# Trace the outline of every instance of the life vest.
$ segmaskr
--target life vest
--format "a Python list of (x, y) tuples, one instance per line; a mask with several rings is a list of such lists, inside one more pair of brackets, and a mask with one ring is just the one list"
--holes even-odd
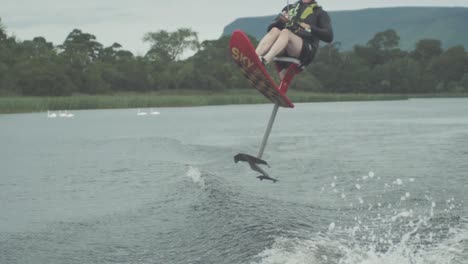
[(296, 23), (300, 23), (305, 21), (305, 20), (309, 15), (313, 14), (315, 8), (320, 6), (316, 3), (313, 3), (308, 5), (302, 12), (301, 14), (298, 14), (299, 9), (301, 5), (301, 4), (300, 0), (296, 5), (296, 6), (289, 9), (288, 14), (290, 18), (290, 21), (286, 24), (286, 28), (295, 28)]

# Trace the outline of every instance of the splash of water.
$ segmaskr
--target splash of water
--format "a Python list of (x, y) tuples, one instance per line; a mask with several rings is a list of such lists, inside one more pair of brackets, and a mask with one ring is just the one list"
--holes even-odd
[(197, 168), (192, 166), (189, 166), (189, 168), (186, 174), (187, 177), (191, 178), (193, 182), (197, 184), (202, 188), (206, 187), (205, 186), (205, 182), (202, 176), (202, 175), (201, 171)]
[[(461, 219), (452, 212), (462, 205), (453, 198), (445, 200), (445, 209), (427, 194), (422, 202), (408, 203), (415, 197), (405, 188), (407, 184), (414, 184), (415, 178), (405, 179), (398, 178), (388, 183), (384, 183), (383, 189), (389, 195), (401, 199), (392, 202), (384, 199), (374, 192), (374, 198), (367, 195), (364, 201), (365, 189), (369, 182), (381, 180), (373, 171), (366, 176), (357, 178), (357, 183), (352, 183), (349, 189), (351, 193), (346, 193), (344, 189), (338, 193), (338, 199), (345, 200), (350, 199), (359, 201), (356, 207), (352, 202), (349, 207), (357, 212), (351, 222), (332, 222), (323, 230), (319, 233), (310, 235), (308, 239), (285, 237), (278, 237), (272, 246), (259, 254), (255, 263), (262, 264), (274, 264), (278, 263), (293, 264), (310, 263), (331, 264), (458, 264), (467, 263), (468, 255), (468, 219)], [(327, 190), (333, 195), (337, 195), (336, 189), (340, 185), (335, 177), (333, 182), (322, 187), (322, 193)]]

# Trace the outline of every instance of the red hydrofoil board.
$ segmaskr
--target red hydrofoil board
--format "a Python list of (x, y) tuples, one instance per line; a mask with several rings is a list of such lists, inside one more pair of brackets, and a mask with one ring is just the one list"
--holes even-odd
[(294, 104), (290, 100), (278, 87), (272, 79), (257, 55), (253, 46), (246, 34), (239, 30), (233, 32), (230, 42), (230, 49), (232, 57), (236, 63), (240, 68), (244, 75), (256, 89), (272, 102), (286, 108), (293, 108)]

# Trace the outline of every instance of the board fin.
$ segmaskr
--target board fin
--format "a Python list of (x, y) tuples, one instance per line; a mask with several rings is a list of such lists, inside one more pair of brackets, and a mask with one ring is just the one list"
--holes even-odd
[(255, 177), (257, 178), (261, 181), (265, 180), (269, 180), (273, 182), (274, 183), (278, 182), (279, 180), (272, 178), (268, 176), (262, 175)]
[(263, 175), (257, 176), (258, 179), (263, 180), (270, 180), (275, 183), (279, 180), (270, 177), (267, 172), (266, 172), (258, 165), (265, 165), (269, 167), (268, 163), (265, 161), (261, 159), (248, 154), (240, 153), (234, 156), (234, 158), (235, 163), (236, 163), (240, 161), (243, 161), (248, 163), (251, 169), (262, 174)]
[(234, 156), (234, 158), (235, 163), (237, 163), (239, 161), (244, 161), (249, 163), (257, 164), (261, 164), (269, 166), (267, 162), (254, 156), (242, 153), (240, 153)]

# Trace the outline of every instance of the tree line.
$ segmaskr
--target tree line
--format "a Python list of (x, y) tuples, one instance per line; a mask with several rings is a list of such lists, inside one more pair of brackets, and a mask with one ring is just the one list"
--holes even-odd
[[(76, 94), (108, 94), (118, 92), (146, 92), (182, 89), (189, 90), (224, 91), (230, 89), (251, 88), (232, 60), (228, 49), (229, 37), (199, 42), (197, 33), (185, 27), (173, 32), (162, 30), (145, 34), (142, 40), (151, 44), (149, 51), (143, 56), (136, 56), (116, 42), (107, 48), (98, 42), (96, 36), (76, 29), (69, 33), (62, 44), (56, 46), (42, 37), (36, 37), (31, 40), (19, 41), (13, 36), (9, 36), (0, 19), (0, 96), (60, 96)], [(468, 92), (468, 54), (462, 45), (443, 50), (441, 40), (429, 39), (420, 40), (412, 51), (399, 50), (399, 36), (393, 29), (378, 33), (364, 45), (355, 46), (352, 51), (340, 51), (340, 43), (334, 43), (320, 48), (313, 63), (298, 77), (293, 85), (295, 89), (318, 92), (355, 93), (459, 93)], [(184, 53), (191, 50), (195, 53), (192, 57), (181, 59)], [(255, 45), (258, 40), (251, 38)]]

